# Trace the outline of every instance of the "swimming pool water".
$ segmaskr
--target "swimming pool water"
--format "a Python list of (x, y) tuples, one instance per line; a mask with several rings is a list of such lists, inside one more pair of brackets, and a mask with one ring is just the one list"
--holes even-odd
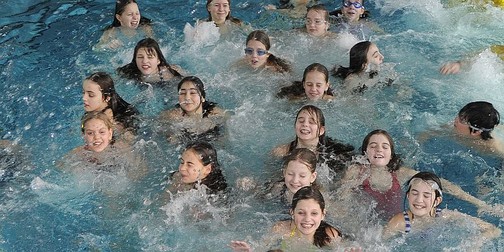
[[(0, 126), (5, 139), (20, 142), (26, 153), (25, 172), (17, 179), (1, 184), (0, 223), (0, 251), (223, 251), (231, 239), (246, 239), (256, 243), (275, 221), (282, 218), (277, 205), (266, 205), (249, 193), (233, 189), (226, 206), (212, 206), (197, 192), (190, 192), (170, 202), (159, 195), (167, 184), (168, 172), (177, 169), (181, 146), (169, 144), (152, 126), (159, 112), (176, 104), (174, 88), (144, 87), (114, 76), (118, 92), (141, 110), (145, 123), (135, 148), (144, 153), (150, 173), (138, 183), (122, 183), (117, 177), (72, 177), (61, 172), (57, 165), (66, 153), (82, 143), (79, 121), (82, 114), (81, 89), (82, 80), (93, 71), (115, 72), (115, 68), (130, 61), (134, 45), (114, 51), (96, 51), (92, 49), (102, 34), (102, 29), (111, 22), (114, 5), (109, 1), (17, 1), (3, 0), (0, 11)], [(374, 35), (371, 40), (377, 44), (387, 64), (393, 65), (399, 77), (391, 87), (370, 90), (356, 97), (341, 97), (330, 103), (314, 103), (324, 111), (328, 135), (358, 147), (366, 133), (381, 127), (391, 133), (406, 164), (419, 170), (433, 170), (439, 175), (458, 184), (465, 190), (490, 203), (504, 203), (501, 173), (503, 159), (481, 154), (444, 137), (422, 141), (420, 135), (451, 123), (461, 106), (473, 100), (487, 100), (503, 113), (504, 63), (487, 49), (491, 44), (504, 44), (504, 12), (500, 8), (460, 6), (448, 7), (445, 2), (432, 0), (409, 1), (405, 0), (393, 1), (376, 0), (365, 3), (373, 19), (387, 33)], [(194, 25), (196, 18), (206, 18), (205, 1), (169, 1), (144, 1), (140, 5), (142, 14), (154, 20), (154, 31), (168, 61), (201, 78), (206, 85), (208, 99), (216, 102), (231, 113), (224, 137), (215, 143), (226, 178), (233, 188), (237, 178), (250, 175), (262, 184), (280, 168), (279, 162), (270, 157), (269, 152), (275, 145), (292, 141), (295, 112), (303, 103), (278, 100), (274, 95), (282, 85), (301, 79), (303, 68), (316, 61), (329, 67), (336, 64), (347, 65), (351, 39), (319, 42), (289, 29), (298, 26), (278, 13), (265, 11), (262, 6), (276, 1), (232, 1), (233, 14), (257, 28), (267, 29), (272, 39), (272, 53), (292, 61), (294, 70), (291, 76), (271, 75), (234, 68), (233, 63), (242, 56), (246, 32), (237, 32), (218, 41), (189, 44), (185, 42), (183, 30), (186, 23)], [(366, 249), (407, 251), (410, 242), (420, 248), (421, 240), (392, 245), (375, 239), (380, 229), (370, 224), (366, 230), (352, 235)], [(476, 61), (471, 69), (459, 75), (441, 76), (437, 71), (442, 62), (467, 56), (472, 55)], [(473, 206), (447, 196), (444, 203), (448, 208), (474, 215), (478, 214)], [(442, 246), (456, 250), (464, 231), (454, 231)], [(343, 228), (367, 221), (341, 219), (329, 209), (330, 219)], [(210, 214), (212, 218), (194, 221), (193, 207)], [(482, 214), (484, 219), (502, 228), (502, 219)], [(503, 249), (502, 236), (487, 249)], [(479, 189), (482, 184), (491, 188), (483, 193)], [(328, 9), (339, 7), (331, 0)], [(357, 216), (366, 216), (366, 210), (362, 210)]]

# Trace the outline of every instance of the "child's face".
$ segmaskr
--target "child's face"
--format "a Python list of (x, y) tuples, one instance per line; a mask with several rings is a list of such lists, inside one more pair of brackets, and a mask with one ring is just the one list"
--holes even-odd
[(84, 138), (86, 145), (86, 149), (90, 150), (94, 152), (100, 152), (104, 150), (109, 144), (112, 139), (113, 134), (113, 130), (106, 125), (102, 120), (98, 119), (90, 119), (85, 123), (84, 128)]
[(108, 101), (104, 99), (102, 91), (100, 87), (96, 82), (89, 80), (84, 80), (83, 85), (83, 98), (84, 108), (86, 112), (97, 111), (101, 111), (105, 109), (108, 105)]
[(313, 199), (305, 199), (303, 200), (299, 200), (295, 208), (291, 213), (293, 217), (296, 226), (299, 231), (304, 235), (314, 235), (315, 231), (319, 227), (321, 222), (325, 216), (325, 211), (322, 210), (318, 202)]
[(247, 48), (245, 49), (246, 59), (250, 66), (255, 69), (265, 66), (267, 61), (268, 56), (270, 55), (264, 44), (256, 40), (251, 40), (246, 44)]
[(227, 0), (214, 0), (208, 5), (207, 10), (209, 11), (213, 21), (217, 24), (221, 24), (225, 22), (227, 16), (229, 15), (230, 11), (229, 1)]
[(305, 110), (302, 110), (299, 114), (296, 120), (295, 128), (296, 132), (296, 135), (299, 139), (307, 141), (316, 139), (324, 133), (324, 127), (319, 128), (319, 124), (317, 116), (311, 114)]
[(475, 135), (479, 135), (478, 132), (471, 132), (469, 125), (469, 123), (464, 120), (462, 120), (459, 116), (456, 116), (455, 120), (454, 118), (454, 126), (456, 133), (457, 133), (461, 135), (468, 136)]
[[(364, 8), (362, 5), (362, 0), (346, 0), (343, 2), (342, 13), (344, 16), (348, 21), (349, 22), (355, 22), (359, 20), (361, 15), (364, 13)], [(362, 6), (360, 8), (356, 8), (354, 4), (354, 3), (358, 3)]]
[(121, 15), (117, 14), (116, 15), (117, 20), (121, 23), (121, 27), (133, 29), (136, 29), (138, 26), (141, 18), (139, 9), (137, 4), (135, 3), (131, 3), (127, 5)]
[(370, 137), (369, 142), (366, 149), (366, 154), (370, 164), (375, 166), (382, 167), (386, 166), (390, 162), (391, 158), (391, 145), (388, 139), (385, 135), (381, 134), (376, 134)]
[(138, 68), (143, 75), (148, 75), (157, 73), (159, 71), (158, 66), (160, 63), (160, 61), (157, 54), (155, 50), (150, 51), (149, 53), (148, 48), (141, 47), (143, 48), (139, 48), (135, 57), (135, 60)]
[(373, 43), (372, 43), (369, 48), (367, 55), (367, 62), (370, 63), (374, 64), (378, 66), (379, 65), (383, 62), (384, 57), (380, 52), (377, 46)]
[(308, 186), (315, 181), (316, 177), (316, 172), (312, 173), (309, 167), (304, 163), (297, 160), (292, 160), (294, 161), (290, 161), (284, 171), (284, 181), (287, 188), (290, 192), (294, 194), (301, 188), (305, 186)]
[(412, 181), (410, 190), (407, 195), (409, 207), (410, 211), (416, 216), (420, 217), (427, 216), (431, 213), (435, 201), (435, 190), (433, 190), (430, 184), (423, 180), (419, 179), (413, 179), (416, 181)]
[(185, 81), (181, 86), (178, 97), (180, 107), (185, 113), (190, 114), (202, 114), (203, 109), (202, 108), (202, 104), (205, 100), (201, 96), (193, 82), (189, 81)]
[(311, 71), (306, 74), (305, 81), (303, 85), (305, 92), (305, 93), (309, 100), (317, 100), (323, 98), (324, 95), (327, 91), (329, 87), (329, 83), (327, 82), (326, 81), (326, 75), (318, 71)]
[(317, 37), (319, 36), (323, 36), (327, 31), (329, 27), (329, 23), (325, 21), (325, 17), (323, 11), (310, 10), (307, 14), (305, 22), (306, 28), (308, 33), (313, 36)]
[(183, 152), (180, 162), (179, 168), (179, 172), (181, 176), (183, 183), (188, 184), (196, 182), (205, 178), (211, 171), (211, 164), (205, 165), (201, 162), (201, 158), (191, 149), (190, 149)]

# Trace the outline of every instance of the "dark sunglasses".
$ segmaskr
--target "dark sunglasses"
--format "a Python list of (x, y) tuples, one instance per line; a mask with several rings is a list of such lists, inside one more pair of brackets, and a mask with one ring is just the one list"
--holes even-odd
[[(262, 56), (268, 53), (268, 51), (260, 49), (256, 50), (256, 52), (258, 56)], [(254, 49), (252, 48), (245, 48), (245, 50), (244, 50), (246, 55), (252, 55), (254, 53)]]

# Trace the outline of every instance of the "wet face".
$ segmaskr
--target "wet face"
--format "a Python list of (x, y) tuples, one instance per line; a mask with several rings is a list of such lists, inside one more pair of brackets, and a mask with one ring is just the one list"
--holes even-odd
[(116, 19), (120, 22), (121, 26), (125, 28), (136, 29), (138, 26), (141, 18), (139, 9), (137, 4), (135, 3), (131, 3), (127, 5), (126, 6), (122, 14), (116, 14)]
[(319, 123), (318, 118), (314, 115), (303, 109), (299, 114), (296, 120), (295, 128), (298, 139), (306, 141), (314, 141), (314, 140), (318, 141), (318, 137), (325, 133), (325, 129), (322, 125), (319, 129)]
[(230, 12), (229, 0), (214, 0), (208, 5), (207, 9), (211, 16), (213, 21), (217, 24), (219, 25), (224, 23), (226, 19), (227, 15), (228, 16)]
[(284, 171), (284, 181), (287, 188), (292, 194), (296, 193), (302, 187), (311, 185), (315, 181), (316, 177), (316, 172), (312, 173), (308, 165), (298, 160), (290, 161)]
[(428, 182), (420, 179), (415, 179), (415, 181), (412, 181), (410, 190), (407, 194), (409, 209), (414, 215), (418, 217), (429, 216), (431, 213), (435, 204), (438, 205), (440, 202), (435, 202), (435, 195), (435, 191)]
[[(362, 5), (362, 1), (360, 0), (345, 0), (342, 9), (342, 13), (345, 18), (346, 18), (348, 22), (355, 22), (359, 20), (361, 15), (364, 13), (364, 8)], [(362, 6), (360, 8), (356, 8), (354, 3), (358, 3)]]
[(325, 211), (322, 210), (318, 202), (313, 199), (305, 199), (303, 200), (299, 200), (295, 208), (291, 213), (293, 217), (296, 226), (300, 233), (306, 236), (313, 236), (316, 230), (320, 225), (321, 221), (325, 218)]
[(157, 55), (155, 49), (150, 51), (146, 48), (142, 47), (143, 48), (139, 48), (135, 57), (135, 60), (138, 68), (143, 75), (147, 75), (159, 73), (158, 66), (160, 63), (160, 61)]
[(113, 135), (113, 130), (106, 125), (102, 120), (98, 119), (90, 119), (85, 123), (84, 128), (84, 139), (86, 144), (85, 148), (94, 152), (101, 152), (109, 145)]
[(311, 100), (318, 100), (322, 98), (329, 88), (329, 84), (326, 80), (326, 75), (318, 71), (311, 71), (306, 74), (306, 76), (303, 85), (305, 92), (306, 96)]
[(265, 66), (267, 61), (268, 56), (270, 55), (264, 44), (256, 40), (253, 39), (248, 42), (247, 43), (245, 51), (245, 56), (247, 61), (252, 68), (256, 69)]
[(369, 161), (373, 166), (382, 167), (386, 166), (390, 162), (391, 158), (391, 144), (386, 136), (382, 134), (376, 134), (370, 137), (369, 142), (366, 149), (366, 154)]
[(203, 111), (202, 104), (205, 100), (201, 95), (196, 87), (193, 82), (189, 81), (185, 81), (181, 86), (178, 97), (180, 108), (187, 114), (202, 114)]
[(86, 112), (97, 111), (102, 111), (108, 106), (108, 102), (109, 98), (104, 99), (104, 97), (102, 91), (100, 87), (96, 82), (89, 80), (84, 80), (83, 85), (83, 96), (84, 108)]
[(367, 55), (367, 62), (370, 63), (374, 64), (378, 66), (379, 65), (383, 62), (384, 57), (383, 56), (380, 52), (377, 46), (373, 43), (372, 43), (369, 48)]
[(456, 116), (454, 120), (454, 126), (455, 132), (461, 135), (468, 136), (479, 135), (478, 132), (471, 132), (470, 128), (469, 123), (462, 119), (458, 116)]
[(308, 33), (313, 36), (317, 37), (325, 35), (329, 27), (329, 23), (325, 21), (325, 14), (323, 11), (311, 10), (307, 13), (307, 14), (305, 22), (306, 28)]
[(188, 150), (184, 151), (181, 158), (179, 168), (179, 172), (181, 176), (182, 182), (188, 184), (196, 182), (205, 178), (211, 171), (211, 163), (205, 166), (201, 161), (201, 157), (191, 149)]

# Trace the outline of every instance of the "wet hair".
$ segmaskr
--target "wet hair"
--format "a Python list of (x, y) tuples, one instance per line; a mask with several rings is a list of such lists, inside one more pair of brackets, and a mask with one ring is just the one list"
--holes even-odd
[[(187, 82), (192, 82), (196, 89), (200, 97), (200, 100), (205, 99), (205, 101), (201, 104), (203, 111), (203, 117), (204, 117), (216, 107), (217, 103), (207, 101), (206, 96), (205, 88), (203, 83), (201, 79), (195, 76), (186, 76), (178, 83), (177, 87), (177, 91), (180, 91), (182, 85)], [(178, 108), (181, 108), (179, 103), (175, 106)], [(185, 110), (184, 113), (185, 115)]]
[[(289, 97), (293, 98), (302, 97), (306, 95), (305, 93), (304, 84), (307, 74), (314, 71), (319, 72), (325, 75), (326, 84), (329, 80), (329, 73), (326, 67), (319, 63), (314, 63), (305, 68), (302, 81), (297, 81), (293, 82), (291, 86), (282, 87), (277, 95), (280, 98)], [(332, 89), (329, 87), (325, 94), (330, 95), (334, 95)]]
[[(320, 135), (317, 147), (318, 159), (319, 163), (326, 163), (331, 168), (336, 171), (342, 171), (346, 166), (345, 162), (351, 160), (352, 153), (354, 149), (352, 145), (341, 143), (331, 138), (326, 136), (324, 131), (324, 134)], [(319, 132), (321, 127), (325, 127), (325, 118), (323, 114), (321, 109), (315, 106), (311, 105), (305, 105), (297, 112), (295, 123), (296, 123), (300, 113), (303, 111), (305, 111), (316, 118)], [(298, 143), (298, 138), (296, 135), (296, 139), (290, 143), (289, 148), (289, 152), (293, 151), (296, 147)]]
[(89, 80), (94, 82), (99, 85), (102, 93), (102, 99), (106, 101), (109, 97), (107, 109), (109, 107), (112, 111), (114, 120), (119, 123), (120, 123), (127, 129), (133, 130), (133, 133), (135, 133), (137, 126), (137, 118), (136, 118), (139, 113), (137, 109), (132, 105), (123, 100), (116, 91), (115, 89), (113, 80), (109, 74), (104, 72), (96, 72), (85, 78), (85, 80)]
[[(291, 67), (289, 63), (285, 60), (277, 57), (270, 53), (270, 54), (267, 59), (266, 64), (268, 66), (272, 67), (278, 72), (282, 73), (291, 71)], [(248, 35), (245, 44), (248, 44), (249, 41), (254, 40), (258, 41), (264, 45), (267, 51), (268, 50), (269, 50), (271, 46), (270, 40), (268, 35), (263, 31), (259, 30), (255, 30)]]
[(225, 178), (222, 173), (222, 170), (220, 169), (220, 165), (217, 159), (217, 152), (213, 146), (209, 143), (204, 141), (197, 141), (190, 143), (186, 146), (185, 151), (193, 151), (199, 158), (199, 159), (204, 166), (211, 165), (211, 171), (206, 177), (201, 180), (201, 184), (206, 185), (212, 195), (213, 194), (226, 189), (227, 185)]
[[(239, 19), (232, 16), (231, 15), (231, 9), (230, 11), (226, 17), (226, 20), (229, 20), (234, 23), (240, 25), (242, 24), (242, 21)], [(215, 0), (207, 0), (207, 5), (206, 3), (207, 11), (209, 16), (208, 17), (208, 21), (212, 21), (212, 17), (210, 11), (208, 11), (208, 9), (209, 5)], [(227, 1), (230, 7), (231, 5), (231, 0), (227, 0)]]
[(458, 116), (460, 120), (468, 123), (470, 128), (470, 133), (481, 131), (481, 138), (484, 140), (492, 139), (492, 136), (490, 134), (494, 127), (500, 123), (500, 116), (499, 112), (495, 109), (491, 103), (483, 101), (478, 101), (474, 102), (471, 102), (467, 104), (459, 111)]
[(141, 82), (142, 74), (136, 62), (136, 57), (138, 52), (141, 48), (145, 48), (147, 54), (152, 55), (156, 55), (160, 62), (157, 67), (159, 72), (161, 67), (166, 67), (170, 72), (170, 73), (176, 77), (183, 77), (179, 72), (172, 68), (165, 58), (162, 52), (158, 43), (154, 39), (150, 38), (146, 38), (139, 41), (135, 47), (133, 57), (131, 62), (121, 67), (117, 68), (117, 72), (123, 77), (130, 79), (133, 79)]
[(100, 111), (91, 111), (93, 112), (89, 112), (84, 115), (81, 120), (81, 130), (83, 134), (85, 131), (85, 126), (87, 122), (93, 119), (97, 119), (103, 121), (103, 122), (106, 126), (109, 129), (113, 129), (114, 126), (110, 119), (104, 112)]
[(324, 5), (320, 4), (315, 4), (317, 5), (313, 5), (307, 8), (307, 14), (306, 14), (305, 18), (308, 14), (308, 12), (312, 10), (318, 12), (322, 12), (324, 17), (324, 20), (327, 22), (329, 22), (329, 13), (327, 9), (326, 9)]
[[(291, 207), (291, 211), (294, 211), (297, 205), (300, 200), (307, 200), (312, 199), (316, 201), (319, 205), (322, 212), (324, 212), (325, 206), (325, 202), (323, 197), (319, 190), (314, 188), (310, 186), (306, 186), (301, 188), (294, 194)], [(322, 220), (319, 226), (316, 230), (314, 235), (313, 244), (318, 247), (323, 247), (329, 245), (331, 242), (331, 237), (327, 233), (328, 230), (332, 231), (334, 228), (337, 232), (337, 234), (333, 236), (341, 236), (341, 232), (323, 220)]]
[(399, 170), (400, 167), (402, 162), (399, 155), (395, 153), (395, 145), (392, 138), (388, 132), (384, 130), (380, 129), (376, 129), (367, 134), (364, 139), (360, 148), (361, 152), (362, 155), (366, 155), (366, 150), (369, 143), (371, 137), (375, 135), (380, 135), (380, 134), (386, 137), (389, 142), (390, 146), (391, 154), (391, 159), (387, 165), (388, 171), (391, 172)]
[[(407, 188), (406, 195), (410, 192), (412, 185), (412, 181), (415, 179), (420, 179), (430, 184), (432, 188), (435, 192), (435, 200), (438, 198), (442, 198), (442, 186), (440, 178), (435, 174), (431, 172), (423, 171), (419, 172), (410, 178), (406, 183), (408, 187)], [(432, 208), (433, 207), (435, 213), (437, 214), (438, 210), (437, 211), (437, 206), (434, 201)], [(405, 204), (407, 199), (405, 197)], [(431, 216), (434, 214), (430, 212)]]
[(311, 173), (314, 173), (316, 170), (317, 161), (317, 157), (314, 152), (306, 148), (299, 148), (292, 151), (289, 154), (283, 158), (283, 168), (286, 169), (288, 165), (291, 161), (298, 161), (306, 165), (309, 169)]
[[(356, 44), (351, 48), (350, 53), (350, 60), (349, 67), (340, 66), (336, 69), (337, 68), (333, 69), (333, 76), (338, 77), (344, 79), (348, 76), (353, 73), (359, 73), (365, 70), (365, 65), (367, 62), (367, 56), (369, 49), (373, 42), (367, 41), (363, 41)], [(373, 78), (377, 73), (377, 72), (370, 73), (370, 78)]]
[[(135, 0), (116, 0), (115, 11), (112, 24), (106, 27), (105, 30), (107, 30), (114, 27), (119, 27), (122, 25), (116, 17), (116, 15), (121, 15), (125, 10), (126, 6), (132, 3), (137, 3), (137, 1)], [(139, 22), (139, 26), (148, 25), (151, 23), (151, 20), (141, 15)]]

